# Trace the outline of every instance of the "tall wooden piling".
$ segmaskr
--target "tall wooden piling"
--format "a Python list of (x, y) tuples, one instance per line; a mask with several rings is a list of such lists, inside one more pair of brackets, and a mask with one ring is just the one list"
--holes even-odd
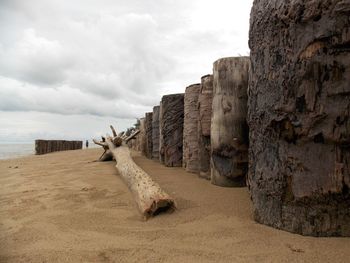
[(145, 118), (140, 118), (140, 125), (139, 130), (140, 128), (139, 138), (139, 142), (138, 140), (139, 146), (139, 151), (144, 155), (146, 155), (146, 133), (145, 122)]
[(159, 142), (160, 138), (159, 131), (159, 120), (160, 106), (157, 106), (153, 107), (152, 129), (152, 145), (153, 143), (152, 150), (152, 159), (157, 160), (159, 160)]
[(213, 92), (211, 134), (211, 182), (216, 185), (223, 186), (244, 186), (248, 167), (248, 127), (246, 122), (247, 110), (247, 95), (249, 62), (249, 57), (233, 57), (231, 58), (223, 58), (216, 61), (213, 67)]
[(254, 216), (258, 222), (278, 228), (305, 235), (322, 236), (350, 236), (350, 65), (350, 38), (349, 1), (330, 0), (326, 1), (276, 1), (262, 0), (255, 1), (252, 9), (250, 22), (251, 74), (249, 86), (249, 112), (248, 119), (250, 128), (249, 177), (250, 190), (254, 206)]
[(199, 117), (198, 104), (198, 99), (200, 88), (200, 84), (194, 84), (187, 87), (185, 91), (184, 100), (184, 120), (183, 143), (183, 166), (186, 171), (195, 173), (199, 172), (198, 139), (198, 121)]
[(165, 165), (170, 167), (174, 166), (182, 166), (183, 146), (183, 133), (184, 111), (184, 94), (172, 94), (170, 95), (166, 95), (162, 97), (160, 115), (160, 159)]
[(212, 108), (213, 86), (213, 75), (206, 75), (201, 78), (201, 85), (198, 100), (199, 119), (198, 124), (198, 147), (199, 169), (199, 176), (206, 179), (210, 180), (210, 140), (211, 118)]
[(152, 135), (152, 126), (153, 112), (149, 112), (145, 114), (145, 151), (145, 155), (146, 157), (151, 159), (152, 157), (153, 146)]

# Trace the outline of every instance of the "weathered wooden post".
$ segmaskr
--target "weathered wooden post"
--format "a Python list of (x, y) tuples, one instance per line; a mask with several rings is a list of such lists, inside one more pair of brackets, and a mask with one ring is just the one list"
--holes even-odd
[(248, 167), (248, 127), (246, 122), (247, 108), (247, 95), (249, 62), (249, 57), (232, 57), (230, 58), (223, 58), (216, 61), (213, 67), (213, 95), (212, 110), (211, 137), (211, 182), (216, 185), (229, 187), (236, 186), (244, 186)]
[(251, 71), (249, 85), (249, 120), (250, 132), (249, 169), (249, 184), (255, 212), (255, 218), (258, 222), (289, 231), (305, 235), (322, 236), (350, 236), (350, 74), (350, 38), (349, 1), (330, 0), (326, 1), (276, 1), (263, 0), (255, 1), (252, 9), (250, 24)]
[(163, 103), (161, 99), (160, 103), (159, 116), (159, 162), (162, 164), (164, 164), (164, 143), (162, 131), (163, 129), (163, 121), (162, 123), (163, 115)]
[(162, 96), (161, 109), (160, 123), (161, 133), (161, 139), (160, 141), (161, 145), (160, 152), (161, 160), (165, 160), (164, 161), (165, 166), (182, 166), (183, 146), (183, 133), (184, 111), (184, 94), (173, 94), (169, 95)]
[(145, 153), (146, 157), (151, 159), (152, 157), (153, 146), (152, 139), (152, 120), (153, 112), (149, 112), (145, 114), (145, 142), (146, 140), (145, 147)]
[(160, 106), (154, 106), (153, 109), (152, 128), (152, 159), (157, 160), (159, 160), (159, 142), (160, 138), (159, 133), (159, 116)]
[(210, 139), (211, 119), (212, 107), (213, 79), (213, 75), (206, 75), (201, 78), (201, 85), (198, 100), (199, 119), (198, 124), (198, 141), (199, 147), (198, 146), (199, 169), (199, 176), (206, 179), (210, 180)]
[(78, 149), (82, 149), (82, 141), (76, 141), (56, 140), (35, 140), (35, 154), (38, 155), (45, 154), (58, 151), (74, 150)]
[(138, 137), (139, 137), (139, 151), (144, 155), (146, 155), (146, 137), (145, 122), (145, 118), (140, 118), (140, 133)]
[(200, 88), (200, 84), (194, 84), (187, 87), (185, 91), (184, 100), (184, 119), (183, 142), (183, 162), (182, 164), (186, 171), (196, 173), (198, 173), (199, 169), (198, 146), (198, 121), (199, 117), (198, 104), (198, 99)]

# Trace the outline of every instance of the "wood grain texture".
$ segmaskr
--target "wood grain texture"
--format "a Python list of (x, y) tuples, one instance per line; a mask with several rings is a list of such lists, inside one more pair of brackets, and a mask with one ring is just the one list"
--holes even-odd
[(187, 87), (185, 91), (184, 100), (184, 119), (183, 142), (183, 166), (187, 172), (197, 173), (199, 172), (198, 139), (198, 124), (199, 116), (198, 103), (198, 99), (200, 88), (200, 84), (194, 84)]
[(161, 137), (160, 142), (160, 160), (167, 166), (174, 167), (178, 166), (182, 167), (183, 147), (183, 134), (184, 112), (184, 94), (173, 94), (169, 95), (162, 96), (161, 106), (160, 127), (161, 132), (160, 133)]
[(248, 167), (248, 127), (246, 122), (247, 110), (247, 93), (249, 65), (249, 57), (231, 57), (217, 60), (214, 64), (213, 69), (213, 94), (212, 111), (211, 134), (211, 182), (216, 185), (229, 187), (236, 186), (244, 186)]
[(305, 235), (322, 236), (350, 236), (350, 90), (350, 22), (349, 18), (350, 6), (349, 1), (328, 0), (324, 1), (274, 1), (263, 0), (255, 1), (251, 12), (250, 31), (250, 41), (252, 69), (249, 86), (249, 105), (250, 147), (249, 184), (255, 211), (255, 218), (258, 222), (289, 231)]

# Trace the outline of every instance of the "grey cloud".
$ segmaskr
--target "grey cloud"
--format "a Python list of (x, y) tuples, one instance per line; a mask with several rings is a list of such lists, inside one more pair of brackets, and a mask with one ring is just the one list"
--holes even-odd
[(247, 45), (249, 17), (249, 10), (252, 0), (242, 2), (221, 0), (214, 1), (156, 0), (141, 1), (129, 0), (105, 0), (101, 1), (89, 0), (80, 1), (40, 0), (23, 1), (17, 0), (1, 0), (0, 5), (0, 92), (0, 111), (26, 111), (47, 112), (52, 114), (110, 116), (121, 119), (128, 119), (143, 116), (145, 111), (150, 111), (153, 105), (157, 105), (163, 94), (183, 92), (186, 86), (200, 81), (201, 76), (211, 72), (213, 62), (220, 57), (241, 54), (246, 55), (249, 50)]
[(84, 140), (94, 138), (98, 138), (108, 132), (109, 124), (113, 124), (118, 131), (126, 130), (136, 120), (132, 119), (120, 119), (106, 116), (80, 115), (65, 115), (49, 113), (28, 111), (24, 112), (6, 112), (0, 111), (0, 122), (8, 124), (6, 126), (0, 125), (0, 142), (32, 142), (36, 139), (77, 139)]

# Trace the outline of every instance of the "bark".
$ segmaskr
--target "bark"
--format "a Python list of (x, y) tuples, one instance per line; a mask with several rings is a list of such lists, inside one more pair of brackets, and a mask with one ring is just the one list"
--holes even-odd
[(145, 156), (150, 159), (152, 158), (153, 145), (152, 136), (152, 126), (153, 112), (149, 112), (145, 114), (145, 152)]
[(154, 107), (153, 108), (152, 129), (152, 159), (157, 160), (159, 160), (159, 142), (160, 138), (159, 133), (159, 116), (160, 106), (156, 106)]
[(161, 108), (160, 124), (161, 134), (161, 146), (160, 151), (161, 161), (164, 161), (165, 166), (173, 167), (177, 166), (178, 167), (182, 167), (183, 143), (183, 132), (184, 110), (184, 94), (173, 94), (171, 95), (166, 95), (162, 97)]
[(186, 171), (189, 172), (198, 173), (199, 162), (198, 159), (198, 121), (199, 117), (198, 104), (198, 99), (200, 88), (200, 84), (194, 84), (187, 87), (185, 91), (184, 100), (184, 117), (183, 140), (183, 160), (182, 164)]
[(213, 75), (206, 75), (201, 78), (201, 86), (198, 99), (199, 118), (198, 125), (198, 144), (199, 172), (199, 176), (206, 179), (210, 180), (210, 140), (211, 118), (212, 108), (213, 86)]
[(211, 182), (216, 185), (229, 187), (236, 186), (244, 186), (248, 167), (248, 127), (246, 122), (247, 108), (247, 93), (248, 81), (249, 61), (249, 57), (238, 57), (234, 58), (226, 58), (220, 59), (214, 63), (213, 72), (213, 92), (211, 134)]
[(250, 41), (252, 70), (249, 87), (249, 111), (250, 141), (249, 180), (251, 195), (253, 201), (255, 218), (258, 222), (289, 231), (305, 235), (320, 236), (350, 236), (350, 84), (350, 23), (349, 16), (350, 8), (349, 1), (326, 0), (322, 1), (274, 1), (262, 0), (255, 2), (251, 12), (250, 31)]

